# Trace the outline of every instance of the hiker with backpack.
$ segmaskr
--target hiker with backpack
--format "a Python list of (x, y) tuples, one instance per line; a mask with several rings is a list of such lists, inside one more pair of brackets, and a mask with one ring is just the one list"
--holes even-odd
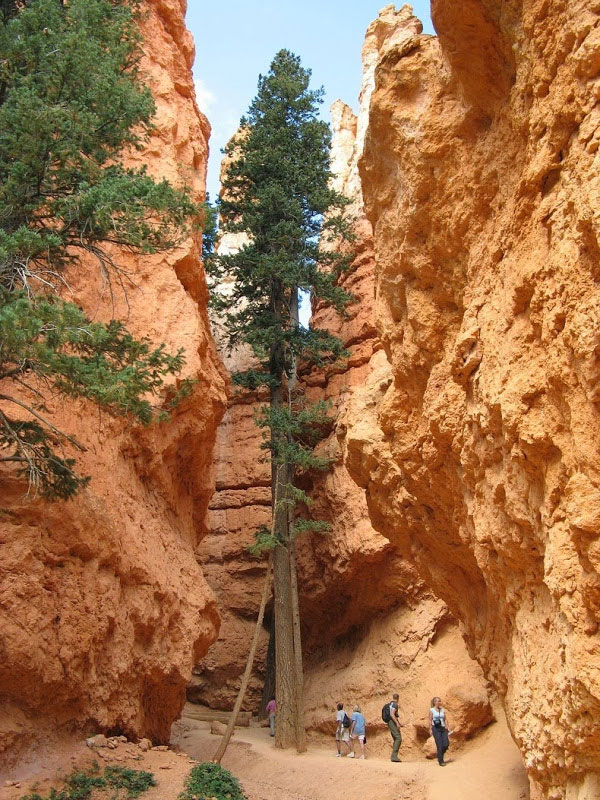
[(337, 703), (336, 726), (336, 733), (335, 735), (337, 751), (337, 757), (342, 757), (341, 744), (342, 742), (347, 746), (348, 750), (347, 757), (354, 758), (354, 753), (351, 742), (350, 735), (351, 720), (343, 709), (343, 703)]
[(393, 747), (391, 757), (391, 762), (399, 762), (398, 752), (402, 742), (402, 738), (400, 730), (402, 726), (398, 717), (398, 706), (399, 696), (396, 692), (393, 696), (393, 700), (382, 707), (382, 720), (387, 723), (389, 729), (393, 740)]

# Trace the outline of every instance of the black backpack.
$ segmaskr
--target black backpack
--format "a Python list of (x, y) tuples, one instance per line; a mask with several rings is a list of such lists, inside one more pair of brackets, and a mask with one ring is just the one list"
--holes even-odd
[(387, 703), (383, 706), (381, 715), (384, 722), (387, 723), (391, 720), (391, 710), (390, 705), (391, 704)]
[(351, 725), (351, 721), (347, 714), (345, 712), (342, 724), (344, 728), (349, 728)]

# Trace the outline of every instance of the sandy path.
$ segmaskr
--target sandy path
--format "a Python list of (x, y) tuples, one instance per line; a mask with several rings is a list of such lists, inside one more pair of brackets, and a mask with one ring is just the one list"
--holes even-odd
[[(300, 756), (292, 751), (276, 750), (266, 728), (238, 728), (222, 763), (240, 779), (249, 800), (483, 800), (529, 800), (528, 784), (518, 751), (511, 739), (504, 720), (499, 715), (499, 721), (492, 725), (467, 747), (460, 750), (444, 769), (435, 762), (406, 756), (400, 764), (392, 764), (387, 758), (371, 755), (367, 760), (336, 758), (334, 742), (327, 749), (313, 745), (308, 752)], [(176, 750), (153, 750), (143, 753), (132, 743), (122, 744), (115, 750), (90, 751), (82, 741), (53, 742), (47, 749), (38, 748), (16, 768), (0, 777), (0, 800), (16, 800), (35, 787), (44, 797), (52, 785), (60, 786), (59, 776), (69, 773), (75, 767), (86, 769), (94, 761), (148, 770), (154, 774), (158, 785), (143, 796), (145, 800), (177, 800), (194, 760), (209, 761), (216, 750), (220, 738), (209, 734), (208, 724), (184, 716), (174, 727), (172, 744)], [(20, 780), (20, 786), (3, 786), (4, 779)]]
[[(518, 751), (503, 723), (494, 723), (468, 749), (464, 749), (442, 769), (436, 761), (404, 760), (399, 765), (378, 757), (359, 759), (336, 758), (334, 745), (328, 750), (311, 747), (308, 753), (299, 755), (291, 751), (276, 750), (265, 728), (236, 728), (235, 735), (223, 760), (223, 765), (237, 776), (250, 800), (390, 800), (482, 800), (526, 800), (529, 796), (527, 780)], [(208, 732), (205, 725), (185, 717), (177, 725), (174, 741), (194, 759), (209, 760), (216, 749), (219, 739)]]

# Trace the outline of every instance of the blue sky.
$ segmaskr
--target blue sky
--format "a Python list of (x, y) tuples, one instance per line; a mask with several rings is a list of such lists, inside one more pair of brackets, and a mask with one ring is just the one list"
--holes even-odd
[[(386, 4), (385, 0), (229, 0), (218, 2), (204, 2), (188, 0), (187, 24), (196, 41), (196, 61), (194, 70), (198, 99), (213, 128), (210, 145), (208, 188), (213, 199), (218, 190), (218, 171), (221, 158), (220, 150), (233, 133), (256, 92), (258, 75), (267, 72), (272, 58), (279, 49), (286, 48), (300, 56), (304, 66), (312, 70), (313, 88), (324, 86), (326, 93), (322, 109), (324, 118), (329, 119), (329, 105), (339, 97), (356, 110), (361, 74), (360, 52), (367, 26)], [(430, 0), (415, 0), (412, 4), (415, 13), (423, 22), (425, 32), (433, 33), (429, 14)]]

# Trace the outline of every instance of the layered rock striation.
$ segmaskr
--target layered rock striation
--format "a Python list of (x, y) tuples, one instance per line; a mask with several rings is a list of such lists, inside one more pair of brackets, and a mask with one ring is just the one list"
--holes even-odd
[(345, 416), (345, 464), (353, 478), (365, 488), (371, 524), (408, 558), (420, 578), (459, 619), (469, 649), (503, 699), (510, 727), (523, 755), (535, 797), (578, 799), (597, 797), (600, 790), (600, 651), (599, 638), (600, 582), (597, 540), (600, 532), (600, 486), (598, 380), (600, 300), (598, 270), (600, 36), (598, 3), (576, 0), (501, 2), (497, 0), (432, 0), (432, 14), (439, 38), (425, 36), (409, 8), (386, 7), (370, 31), (378, 41), (367, 133), (359, 167), (367, 218), (373, 226), (377, 331), (387, 358), (352, 395)]
[[(186, 349), (185, 375), (196, 381), (193, 393), (167, 422), (144, 429), (99, 412), (85, 403), (48, 400), (52, 420), (58, 427), (73, 433), (87, 449), (79, 458), (81, 473), (91, 475), (90, 485), (70, 502), (50, 504), (26, 495), (27, 487), (6, 464), (0, 472), (2, 565), (0, 571), (0, 755), (6, 764), (29, 742), (85, 729), (149, 737), (156, 742), (167, 741), (171, 724), (182, 708), (191, 668), (217, 636), (219, 619), (214, 597), (193, 555), (198, 539), (204, 533), (207, 507), (214, 485), (211, 460), (216, 429), (226, 403), (226, 379), (212, 339), (206, 311), (207, 291), (200, 256), (200, 240), (195, 235), (173, 252), (159, 256), (118, 258), (133, 280), (125, 297), (116, 286), (113, 299), (91, 262), (68, 275), (73, 298), (95, 319), (122, 318), (132, 333), (166, 343), (169, 350)], [(148, 0), (142, 29), (148, 45), (142, 66), (157, 102), (155, 129), (144, 151), (133, 155), (132, 163), (146, 163), (152, 173), (192, 187), (198, 199), (203, 200), (209, 126), (195, 104), (192, 76), (193, 43), (184, 23), (185, 0)]]

